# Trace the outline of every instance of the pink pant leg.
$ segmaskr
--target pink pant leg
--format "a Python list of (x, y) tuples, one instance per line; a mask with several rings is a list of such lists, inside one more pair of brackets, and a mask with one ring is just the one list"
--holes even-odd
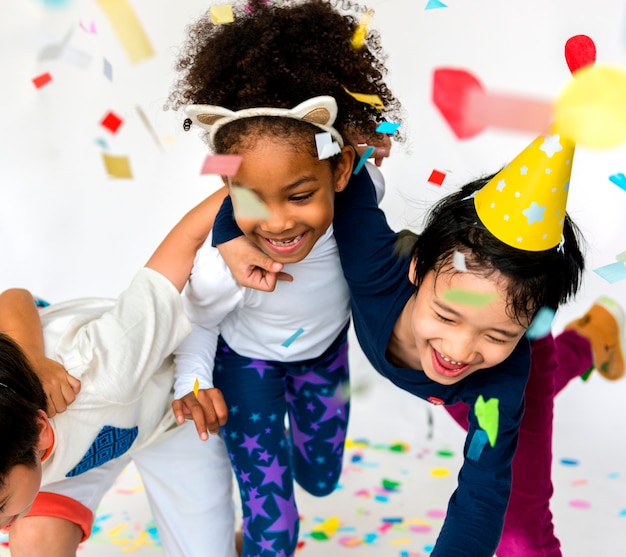
[[(552, 437), (554, 396), (564, 388), (570, 380), (581, 375), (592, 366), (592, 353), (588, 341), (573, 331), (566, 331), (554, 339), (551, 335), (532, 341), (531, 369), (525, 395), (525, 412), (520, 426), (518, 446), (513, 462), (513, 478), (511, 496), (505, 517), (503, 533), (496, 557), (561, 557), (560, 543), (555, 536), (549, 502), (553, 492), (551, 477), (552, 465)], [(453, 418), (466, 429), (469, 408), (461, 403), (446, 408)]]

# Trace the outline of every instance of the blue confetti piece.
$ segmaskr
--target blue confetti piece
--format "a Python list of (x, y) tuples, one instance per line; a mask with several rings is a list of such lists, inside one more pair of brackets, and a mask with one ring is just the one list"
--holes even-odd
[(479, 429), (474, 432), (467, 454), (467, 458), (473, 460), (477, 461), (480, 457), (482, 453), (485, 446), (489, 439), (488, 438), (487, 432), (481, 429)]
[(621, 280), (626, 279), (626, 264), (620, 260), (616, 262), (593, 270), (594, 272), (611, 284)]
[(400, 125), (399, 123), (389, 122), (383, 122), (374, 130), (379, 133), (384, 133), (390, 135), (396, 132)]
[(571, 466), (576, 466), (580, 463), (576, 459), (563, 458), (559, 460), (562, 465)]
[(531, 340), (545, 336), (551, 332), (552, 324), (555, 314), (555, 310), (545, 307), (541, 307), (537, 313), (531, 324), (526, 332), (526, 336)]
[(354, 170), (353, 173), (354, 175), (358, 174), (358, 173), (369, 158), (374, 152), (375, 148), (371, 146), (368, 146), (365, 150)]
[(282, 346), (287, 347), (289, 347), (300, 335), (304, 333), (304, 329), (300, 328), (290, 337), (282, 343)]
[(623, 172), (609, 176), (609, 180), (612, 182), (620, 188), (625, 191), (626, 191), (626, 177)]

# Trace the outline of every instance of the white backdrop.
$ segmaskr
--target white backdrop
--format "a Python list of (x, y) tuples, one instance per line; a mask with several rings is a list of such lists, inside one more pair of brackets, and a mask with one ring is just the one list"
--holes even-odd
[[(166, 233), (185, 212), (217, 186), (217, 178), (199, 175), (206, 149), (195, 132), (183, 133), (181, 115), (161, 110), (175, 76), (173, 66), (188, 23), (210, 6), (201, 0), (130, 0), (156, 52), (152, 57), (133, 65), (96, 0), (0, 0), (0, 100), (0, 289), (20, 285), (53, 302), (83, 296), (117, 296)], [(448, 8), (424, 10), (428, 0), (376, 0), (372, 25), (381, 31), (389, 59), (389, 82), (406, 107), (408, 146), (395, 148), (392, 158), (383, 164), (388, 189), (383, 205), (394, 227), (419, 227), (422, 214), (432, 201), (469, 179), (498, 169), (531, 142), (532, 135), (491, 129), (470, 140), (458, 141), (430, 101), (433, 69), (444, 66), (464, 68), (475, 74), (488, 90), (553, 99), (572, 77), (564, 59), (564, 42), (573, 35), (588, 34), (596, 43), (598, 61), (626, 66), (626, 2), (622, 0), (444, 0)], [(626, 193), (608, 180), (610, 175), (626, 171), (626, 146), (600, 151), (577, 148), (568, 209), (588, 239), (588, 269), (582, 294), (556, 316), (555, 329), (583, 311), (600, 294), (609, 294), (626, 306), (626, 281), (609, 284), (591, 270), (615, 261), (616, 254), (626, 251)], [(592, 458), (624, 461), (626, 381), (611, 384), (595, 376), (586, 384), (576, 383), (560, 397), (557, 409), (557, 450), (569, 443)], [(109, 179), (102, 160), (102, 152), (130, 157), (133, 180)], [(125, 121), (115, 135), (98, 123), (110, 109)], [(60, 43), (70, 33), (66, 48), (55, 58), (41, 59), (44, 48)], [(441, 189), (426, 182), (433, 168), (448, 173)], [(32, 78), (49, 71), (54, 80), (40, 89), (33, 87)], [(140, 117), (137, 106), (144, 112), (156, 134), (156, 141)], [(103, 58), (112, 65), (112, 82), (103, 74)], [(95, 26), (95, 33), (86, 32), (83, 27)]]

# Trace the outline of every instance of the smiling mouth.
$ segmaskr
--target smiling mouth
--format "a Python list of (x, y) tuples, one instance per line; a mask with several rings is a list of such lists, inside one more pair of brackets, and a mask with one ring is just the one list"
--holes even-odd
[(459, 376), (470, 368), (471, 364), (464, 363), (455, 361), (448, 358), (436, 350), (432, 349), (432, 356), (433, 366), (436, 372), (447, 377), (453, 378)]
[(304, 234), (300, 234), (291, 238), (279, 240), (267, 238), (265, 238), (268, 243), (275, 247), (280, 248), (284, 248), (291, 247), (297, 244), (302, 238)]

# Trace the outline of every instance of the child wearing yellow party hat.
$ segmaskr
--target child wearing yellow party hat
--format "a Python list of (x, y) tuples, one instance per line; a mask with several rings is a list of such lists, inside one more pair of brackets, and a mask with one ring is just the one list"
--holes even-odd
[[(487, 556), (510, 557), (560, 555), (560, 544), (554, 534), (550, 510), (553, 403), (555, 395), (573, 378), (581, 375), (591, 367), (610, 370), (613, 377), (623, 374), (623, 322), (618, 305), (603, 299), (593, 306), (590, 315), (554, 339), (547, 329), (533, 339), (531, 361), (525, 331), (542, 308), (556, 309), (578, 290), (584, 266), (576, 228), (565, 211), (575, 145), (565, 138), (550, 132), (540, 137), (497, 175), (470, 183), (441, 201), (432, 212), (410, 256), (399, 256), (395, 247), (399, 236), (389, 229), (383, 213), (377, 208), (374, 190), (367, 173), (359, 172), (336, 202), (334, 228), (342, 264), (351, 293), (354, 324), (360, 344), (374, 368), (398, 386), (434, 404), (444, 404), (453, 417), (468, 429), (464, 464), (440, 536), (431, 555)], [(225, 240), (236, 234), (234, 230), (223, 231), (233, 220), (217, 217), (215, 234)], [(250, 253), (248, 261), (268, 269), (268, 259)], [(599, 351), (598, 345), (613, 345), (613, 352)], [(456, 254), (462, 255), (463, 265), (455, 263)]]

